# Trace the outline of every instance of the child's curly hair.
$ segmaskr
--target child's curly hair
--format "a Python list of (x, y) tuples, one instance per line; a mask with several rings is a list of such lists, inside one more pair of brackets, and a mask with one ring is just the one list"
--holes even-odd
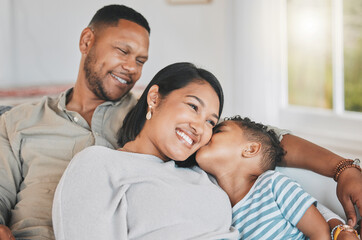
[[(238, 125), (245, 133), (245, 137), (250, 141), (255, 141), (261, 143), (262, 147), (261, 146), (262, 156), (262, 166), (261, 166), (264, 171), (268, 170), (272, 170), (276, 168), (277, 163), (281, 162), (285, 154), (284, 150), (281, 146), (276, 133), (272, 129), (268, 129), (268, 127), (260, 123), (253, 122), (248, 117), (243, 118), (237, 114), (236, 116), (224, 118), (224, 121), (232, 121), (238, 124)], [(214, 128), (214, 130), (218, 128), (219, 124)]]

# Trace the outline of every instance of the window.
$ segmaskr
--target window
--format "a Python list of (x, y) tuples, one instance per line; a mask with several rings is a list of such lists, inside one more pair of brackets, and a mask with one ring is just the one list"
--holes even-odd
[(284, 58), (282, 65), (285, 73), (283, 88), (283, 107), (281, 111), (280, 120), (281, 125), (300, 135), (331, 149), (345, 151), (361, 155), (360, 147), (362, 143), (362, 2), (358, 0), (286, 0), (282, 24), (283, 33)]
[(337, 113), (341, 114), (345, 111), (362, 112), (362, 2), (357, 0), (287, 0), (287, 37), (288, 47), (287, 51), (288, 65), (288, 103), (292, 105), (297, 105), (329, 109), (333, 110)]

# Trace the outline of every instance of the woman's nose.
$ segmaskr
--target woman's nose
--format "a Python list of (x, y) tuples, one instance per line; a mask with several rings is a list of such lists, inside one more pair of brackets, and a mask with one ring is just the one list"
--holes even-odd
[(195, 119), (195, 121), (193, 121), (190, 123), (190, 127), (191, 127), (195, 134), (199, 135), (203, 134), (204, 130), (204, 121), (200, 119)]

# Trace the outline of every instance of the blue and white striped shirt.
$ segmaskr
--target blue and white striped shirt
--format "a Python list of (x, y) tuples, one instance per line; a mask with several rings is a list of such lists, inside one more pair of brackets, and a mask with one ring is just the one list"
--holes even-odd
[(306, 211), (312, 204), (316, 204), (316, 200), (302, 189), (300, 185), (290, 178), (279, 172), (269, 170), (258, 177), (258, 178), (246, 196), (233, 207), (233, 226), (239, 230), (239, 239), (253, 239), (257, 240), (268, 239), (306, 239), (306, 237), (296, 226)]

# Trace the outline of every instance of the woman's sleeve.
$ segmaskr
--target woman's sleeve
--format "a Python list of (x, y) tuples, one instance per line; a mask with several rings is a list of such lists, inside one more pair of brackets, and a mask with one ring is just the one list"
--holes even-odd
[(53, 222), (54, 232), (57, 239), (127, 239), (127, 224), (126, 220), (127, 208), (127, 203), (125, 195), (128, 186), (118, 184), (111, 178), (113, 165), (107, 164), (107, 154), (102, 153), (102, 147), (89, 147), (77, 154), (72, 160), (60, 181), (55, 194), (53, 205)]

